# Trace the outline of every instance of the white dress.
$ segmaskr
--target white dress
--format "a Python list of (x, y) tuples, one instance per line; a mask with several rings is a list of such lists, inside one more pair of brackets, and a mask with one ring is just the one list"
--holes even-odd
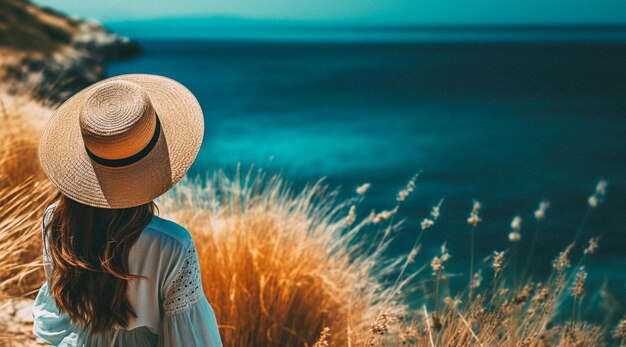
[[(193, 241), (188, 231), (176, 223), (154, 216), (131, 249), (129, 257), (129, 272), (146, 278), (131, 280), (127, 288), (127, 296), (137, 316), (131, 319), (127, 328), (117, 328), (104, 333), (94, 334), (71, 322), (68, 316), (59, 310), (51, 294), (47, 283), (42, 286), (33, 305), (34, 326), (33, 331), (38, 338), (52, 345), (59, 346), (87, 346), (91, 347), (130, 346), (136, 347), (151, 346), (201, 346), (211, 347), (222, 346), (214, 313), (203, 293), (197, 255)], [(47, 249), (47, 243), (44, 238), (44, 266), (48, 276), (52, 265)], [(44, 226), (48, 222), (54, 206), (50, 206), (44, 216)]]

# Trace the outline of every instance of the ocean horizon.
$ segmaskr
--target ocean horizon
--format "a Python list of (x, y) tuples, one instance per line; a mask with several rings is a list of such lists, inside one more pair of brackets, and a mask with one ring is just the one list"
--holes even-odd
[(532, 23), (508, 24), (445, 24), (415, 25), (398, 23), (394, 24), (364, 24), (357, 22), (344, 22), (340, 24), (330, 21), (308, 21), (264, 20), (223, 16), (207, 17), (160, 18), (124, 21), (113, 21), (105, 22), (106, 26), (123, 35), (137, 39), (217, 40), (232, 41), (230, 40), (306, 42), (367, 42), (374, 43), (389, 42), (454, 43), (501, 42), (505, 43), (520, 42), (626, 42), (626, 25), (618, 24), (580, 24), (536, 24)]

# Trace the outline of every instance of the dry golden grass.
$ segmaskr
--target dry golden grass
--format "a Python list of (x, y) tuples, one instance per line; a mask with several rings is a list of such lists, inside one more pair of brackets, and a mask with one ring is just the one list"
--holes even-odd
[[(571, 319), (555, 320), (563, 302), (572, 302), (575, 310), (585, 299), (584, 275), (578, 275), (582, 261), (570, 267), (571, 247), (556, 258), (552, 274), (544, 284), (526, 282), (519, 286), (512, 285), (509, 252), (500, 252), (488, 259), (491, 267), (476, 271), (473, 260), (469, 273), (474, 274), (465, 291), (451, 297), (442, 295), (450, 279), (445, 267), (450, 258), (446, 247), (434, 260), (421, 257), (422, 234), (418, 235), (411, 253), (390, 260), (382, 255), (390, 238), (401, 225), (395, 221), (398, 208), (414, 189), (414, 178), (398, 195), (396, 208), (371, 214), (359, 212), (358, 205), (369, 186), (360, 186), (355, 197), (347, 201), (336, 201), (336, 194), (319, 182), (296, 192), (278, 177), (266, 177), (258, 173), (230, 178), (219, 172), (204, 181), (186, 179), (158, 201), (162, 216), (178, 221), (192, 232), (199, 253), (205, 293), (216, 313), (225, 346), (595, 346), (604, 345), (608, 335), (613, 334), (615, 343), (624, 343), (624, 321), (617, 327), (597, 327), (584, 322), (579, 311)], [(47, 109), (23, 102), (18, 109), (4, 102), (0, 104), (0, 227), (0, 312), (16, 298), (31, 296), (44, 280), (39, 264), (41, 251), (40, 220), (44, 205), (54, 192), (39, 168), (36, 152), (41, 122), (24, 120), (30, 113), (45, 114)], [(34, 342), (29, 326), (10, 324), (0, 318), (0, 339), (10, 339), (12, 345), (27, 345)], [(416, 308), (409, 310), (403, 296), (419, 284), (427, 283), (427, 293)], [(424, 230), (436, 227), (441, 202), (421, 224)], [(375, 243), (364, 245), (360, 241), (365, 228), (380, 230)], [(589, 201), (589, 213), (601, 203), (605, 187), (600, 186)], [(468, 219), (471, 231), (481, 223), (478, 203)], [(582, 258), (591, 255), (598, 246), (589, 246)], [(546, 205), (535, 215), (538, 220), (544, 219)], [(518, 220), (511, 225), (513, 233), (520, 228)]]
[[(0, 136), (3, 140), (0, 144), (0, 311), (4, 315), (12, 314), (13, 299), (30, 295), (40, 287), (44, 277), (40, 266), (41, 246), (40, 218), (47, 199), (54, 192), (40, 170), (37, 157), (37, 146), (40, 129), (30, 120), (26, 121), (23, 112), (29, 113), (33, 111), (41, 113), (42, 108), (36, 103), (30, 103), (0, 95)], [(12, 345), (29, 344), (33, 339), (31, 327), (1, 319), (0, 324), (0, 346), (3, 340), (10, 341)]]
[[(164, 215), (185, 225), (193, 234), (200, 258), (205, 292), (217, 315), (224, 344), (230, 346), (312, 346), (319, 337), (324, 327), (331, 328), (334, 345), (363, 345), (365, 336), (362, 332), (367, 331), (376, 311), (383, 303), (381, 299), (393, 294), (382, 284), (378, 277), (386, 270), (381, 268), (380, 251), (368, 256), (363, 254), (361, 245), (357, 244), (355, 237), (369, 219), (351, 225), (346, 221), (345, 204), (335, 204), (334, 194), (318, 183), (309, 186), (297, 194), (289, 189), (277, 176), (265, 180), (261, 174), (254, 178), (251, 174), (231, 180), (219, 172), (207, 182), (184, 180), (158, 202)], [(407, 308), (401, 304), (392, 304), (386, 308), (391, 314), (404, 315)]]
[[(557, 304), (565, 293), (566, 272), (555, 270), (548, 283), (542, 285), (529, 283), (524, 286), (517, 288), (497, 284), (501, 280), (496, 276), (482, 289), (477, 290), (479, 295), (471, 298), (465, 295), (459, 295), (453, 298), (447, 297), (443, 299), (443, 307), (438, 314), (428, 311), (424, 304), (420, 315), (409, 321), (402, 320), (400, 327), (400, 341), (406, 346), (465, 346), (469, 345), (484, 346), (600, 346), (604, 344), (604, 337), (601, 328), (577, 319), (570, 321), (557, 322), (553, 321), (557, 308)], [(398, 344), (398, 337), (392, 336), (393, 345)]]
[(0, 105), (0, 136), (3, 140), (0, 145), (0, 296), (26, 294), (34, 290), (40, 285), (42, 279), (40, 267), (28, 266), (33, 262), (37, 262), (41, 253), (40, 222), (41, 210), (53, 192), (50, 184), (42, 173), (38, 163), (37, 148), (40, 129), (25, 119), (21, 112), (28, 112), (29, 105), (21, 105), (20, 110), (8, 108), (3, 101)]
[[(572, 267), (570, 263), (572, 248), (568, 247), (555, 258), (552, 274), (544, 284), (527, 282), (517, 287), (512, 285), (515, 269), (509, 269), (511, 251), (498, 252), (489, 258), (491, 277), (489, 282), (482, 279), (483, 268), (464, 291), (453, 297), (442, 297), (444, 282), (448, 283), (445, 265), (450, 258), (447, 248), (442, 246), (442, 253), (408, 275), (407, 270), (419, 257), (422, 234), (418, 234), (412, 253), (385, 263), (380, 254), (390, 229), (397, 227), (392, 220), (398, 208), (369, 215), (359, 221), (355, 216), (360, 197), (341, 203), (334, 201), (334, 194), (318, 183), (310, 186), (297, 194), (286, 187), (279, 177), (265, 178), (261, 175), (236, 176), (234, 180), (218, 173), (206, 182), (185, 180), (159, 201), (164, 215), (187, 226), (195, 237), (200, 258), (205, 292), (216, 313), (225, 345), (242, 346), (516, 346), (598, 346), (605, 344), (606, 329), (589, 324), (576, 315), (570, 320), (555, 320), (563, 303), (574, 298), (574, 307), (580, 307), (585, 296), (581, 262), (598, 248), (595, 238), (585, 251), (579, 264)], [(432, 281), (419, 309), (409, 310), (403, 303), (403, 292), (413, 284), (417, 284), (416, 276), (426, 277), (421, 283)], [(381, 242), (371, 247), (358, 244), (359, 231), (369, 224), (378, 224)], [(441, 201), (421, 224), (424, 231), (435, 226), (441, 206)], [(475, 205), (468, 222), (473, 229), (480, 225), (479, 204)], [(413, 189), (413, 180), (397, 195), (399, 205)], [(383, 274), (396, 273), (396, 282), (383, 281)], [(519, 232), (521, 220), (515, 218), (511, 229)], [(546, 206), (542, 210), (537, 220), (542, 221)]]

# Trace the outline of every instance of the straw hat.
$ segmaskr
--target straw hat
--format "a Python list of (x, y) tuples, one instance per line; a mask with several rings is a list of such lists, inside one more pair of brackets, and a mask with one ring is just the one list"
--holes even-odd
[(60, 106), (48, 123), (42, 136), (39, 149), (40, 160), (45, 174), (58, 189), (69, 198), (87, 205), (104, 208), (124, 208), (136, 206), (149, 202), (166, 192), (184, 176), (198, 154), (203, 139), (204, 125), (202, 111), (197, 100), (190, 91), (179, 83), (163, 76), (140, 74), (132, 74), (113, 77), (97, 83), (79, 92)]

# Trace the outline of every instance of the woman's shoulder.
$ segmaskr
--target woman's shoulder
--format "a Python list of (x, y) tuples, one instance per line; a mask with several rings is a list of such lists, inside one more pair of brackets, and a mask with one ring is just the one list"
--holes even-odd
[(51, 203), (45, 208), (43, 215), (42, 224), (42, 226), (46, 227), (49, 222), (51, 218), (58, 201), (55, 201)]
[(177, 243), (186, 248), (192, 243), (192, 238), (188, 230), (184, 227), (170, 220), (162, 218), (156, 215), (154, 215), (142, 234), (141, 238), (147, 238), (152, 240), (156, 239), (161, 241), (165, 241)]

